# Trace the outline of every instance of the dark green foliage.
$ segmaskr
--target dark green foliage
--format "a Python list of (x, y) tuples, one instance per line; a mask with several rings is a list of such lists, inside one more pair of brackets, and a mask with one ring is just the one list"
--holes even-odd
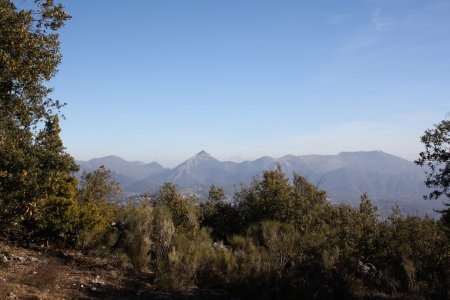
[(289, 183), (289, 179), (282, 171), (279, 165), (275, 171), (265, 171), (262, 178), (256, 177), (250, 186), (243, 186), (235, 195), (235, 199), (242, 215), (243, 229), (255, 223), (259, 223), (266, 220), (271, 220), (295, 224), (303, 230), (307, 230), (311, 226), (319, 225), (329, 212), (330, 206), (326, 199), (326, 193), (307, 182), (305, 178), (295, 174), (293, 184)]
[(56, 236), (64, 238), (71, 229), (65, 225), (72, 216), (76, 180), (71, 174), (78, 169), (72, 158), (66, 153), (59, 137), (60, 130), (57, 113), (63, 104), (49, 96), (52, 91), (46, 84), (55, 74), (61, 58), (57, 31), (69, 17), (59, 5), (54, 5), (53, 1), (35, 1), (35, 10), (17, 10), (11, 0), (0, 0), (0, 160), (0, 230), (6, 235), (16, 238), (52, 238)]
[(76, 227), (77, 235), (77, 243), (79, 247), (83, 248), (96, 246), (101, 241), (114, 219), (116, 212), (116, 208), (112, 200), (120, 194), (121, 190), (119, 184), (113, 179), (111, 171), (102, 166), (98, 169), (89, 173), (83, 173), (77, 196), (79, 205), (79, 214)]
[(241, 212), (240, 212), (238, 207), (233, 203), (232, 203), (222, 201), (218, 202), (208, 202), (200, 206), (201, 212), (201, 225), (210, 229), (213, 238), (217, 241), (227, 241), (229, 237), (242, 231), (243, 227), (242, 223), (243, 223)]
[[(60, 131), (58, 116), (54, 116), (51, 120), (47, 121), (44, 128), (37, 135), (33, 145), (27, 145), (20, 149), (2, 157), (8, 159), (8, 164), (15, 165), (18, 158), (24, 162), (27, 168), (21, 171), (20, 177), (15, 177), (11, 172), (5, 171), (1, 186), (4, 196), (2, 204), (3, 220), (11, 233), (16, 236), (20, 232), (25, 233), (32, 239), (40, 238), (51, 239), (60, 238), (65, 239), (72, 230), (71, 221), (76, 213), (76, 190), (77, 180), (72, 174), (79, 169), (71, 156), (66, 153), (59, 135)], [(24, 149), (31, 149), (27, 157), (15, 156), (18, 152)]]
[(261, 222), (265, 220), (292, 221), (294, 212), (294, 198), (292, 186), (289, 184), (288, 179), (282, 171), (279, 165), (276, 171), (265, 171), (262, 178), (255, 178), (250, 186), (242, 186), (241, 190), (236, 193), (235, 198), (243, 215), (243, 219), (245, 228), (252, 224)]
[(450, 243), (448, 234), (433, 220), (427, 218), (423, 219), (415, 216), (406, 216), (408, 217), (395, 216), (387, 224), (389, 231), (384, 238), (388, 241), (387, 246), (388, 252), (384, 260), (389, 260), (390, 266), (386, 265), (387, 269), (397, 281), (395, 282), (398, 288), (406, 292), (420, 292), (429, 295), (445, 297), (449, 290), (448, 282), (450, 274)]
[(152, 227), (152, 236), (152, 249), (154, 265), (154, 269), (159, 276), (163, 276), (167, 273), (168, 263), (168, 257), (172, 247), (173, 243), (173, 239), (175, 232), (175, 227), (172, 220), (170, 212), (165, 205), (161, 205), (156, 207)]
[(225, 240), (229, 237), (240, 232), (242, 228), (242, 217), (238, 208), (234, 203), (225, 202), (223, 188), (218, 188), (212, 184), (209, 193), (208, 201), (200, 206), (201, 216), (201, 225), (204, 227), (210, 228), (212, 236), (215, 240)]
[(163, 204), (167, 207), (171, 214), (172, 219), (175, 226), (179, 230), (187, 233), (191, 233), (195, 234), (199, 228), (199, 214), (198, 207), (195, 205), (196, 197), (190, 196), (191, 197), (186, 197), (177, 192), (176, 188), (173, 184), (169, 183), (165, 183), (161, 188), (157, 196), (157, 202)]
[[(388, 220), (380, 220), (375, 207), (366, 194), (362, 195), (358, 209), (347, 205), (332, 206), (326, 199), (326, 195), (298, 175), (291, 183), (279, 168), (264, 173), (262, 178), (256, 178), (251, 186), (244, 186), (234, 195), (239, 203), (228, 203), (221, 197), (210, 197), (209, 201), (200, 206), (200, 216), (191, 199), (181, 196), (172, 184), (164, 184), (155, 201), (150, 231), (137, 235), (150, 238), (144, 245), (151, 244), (150, 253), (145, 262), (155, 273), (155, 284), (165, 290), (181, 292), (195, 287), (220, 290), (227, 295), (248, 298), (311, 299), (371, 298), (375, 295), (392, 299), (414, 297), (445, 299), (448, 295), (449, 265), (450, 260), (449, 237), (444, 228), (436, 221), (417, 217), (402, 217), (397, 206)], [(220, 195), (218, 187), (212, 187), (210, 195)], [(128, 230), (126, 241), (130, 241), (136, 234)], [(140, 207), (141, 212), (133, 211), (133, 215), (142, 216), (145, 209)], [(148, 249), (140, 252), (141, 257)]]
[(81, 203), (98, 202), (108, 202), (114, 200), (121, 193), (121, 189), (119, 184), (114, 180), (112, 172), (108, 169), (101, 165), (98, 169), (92, 172), (84, 172), (81, 177), (81, 186), (78, 192), (78, 198)]
[(156, 196), (140, 206), (115, 207), (108, 202), (118, 190), (108, 170), (101, 168), (93, 173), (84, 174), (78, 194), (79, 209), (74, 220), (78, 245), (85, 248), (102, 248), (116, 257), (119, 265), (135, 270), (137, 275), (152, 273), (152, 284), (166, 291), (186, 292), (196, 288), (217, 290), (228, 297), (291, 299), (305, 298), (332, 299), (352, 298), (361, 299), (377, 296), (387, 298), (447, 298), (450, 264), (450, 245), (449, 236), (442, 224), (431, 219), (401, 215), (398, 206), (387, 220), (379, 220), (376, 208), (364, 193), (358, 209), (347, 205), (332, 206), (326, 199), (326, 194), (296, 175), (291, 183), (280, 169), (265, 172), (263, 178), (256, 178), (252, 185), (244, 187), (236, 193), (237, 203), (226, 203), (217, 187), (211, 187), (213, 198), (199, 207), (194, 198), (181, 195), (173, 184), (164, 184)]
[[(235, 194), (233, 203), (225, 201), (224, 190), (213, 185), (210, 189), (208, 202), (199, 207), (195, 197), (181, 195), (173, 184), (165, 183), (153, 200), (140, 206), (119, 207), (112, 202), (120, 193), (120, 188), (106, 168), (83, 174), (79, 190), (73, 174), (77, 169), (72, 157), (65, 152), (61, 139), (58, 113), (63, 104), (51, 98), (47, 83), (55, 74), (61, 59), (57, 31), (69, 17), (62, 8), (51, 0), (35, 1), (35, 11), (17, 10), (11, 0), (0, 0), (0, 231), (3, 236), (32, 241), (62, 242), (84, 248), (96, 248), (116, 256), (121, 265), (139, 272), (151, 271), (154, 285), (169, 291), (191, 291), (196, 288), (217, 290), (227, 297), (275, 299), (373, 299), (398, 299), (417, 298), (448, 299), (450, 287), (450, 236), (448, 227), (450, 216), (449, 209), (443, 210), (442, 221), (401, 215), (398, 206), (387, 220), (379, 220), (376, 209), (366, 194), (362, 195), (359, 208), (329, 204), (325, 193), (297, 174), (291, 182), (278, 165), (276, 170), (266, 171), (249, 185), (243, 185)], [(421, 137), (425, 147), (417, 163), (430, 169), (426, 185), (434, 189), (427, 198), (449, 197), (450, 121), (444, 120)]]
[[(425, 172), (427, 176), (425, 183), (427, 187), (433, 189), (429, 194), (424, 196), (427, 199), (437, 199), (442, 196), (448, 200), (450, 197), (450, 120), (444, 120), (435, 125), (434, 128), (426, 130), (424, 134), (421, 138), (421, 142), (425, 145), (425, 150), (419, 154), (419, 159), (415, 161), (416, 164), (427, 167), (427, 171)], [(442, 221), (450, 228), (450, 203), (445, 203), (446, 209), (442, 210)]]
[(211, 202), (215, 203), (219, 202), (223, 202), (225, 200), (225, 196), (224, 189), (220, 187), (216, 187), (215, 185), (211, 185), (209, 192), (208, 199)]
[(110, 243), (115, 246), (121, 248), (127, 256), (134, 270), (141, 271), (149, 267), (150, 259), (150, 253), (152, 244), (151, 240), (152, 234), (152, 230), (154, 219), (154, 208), (146, 204), (135, 206), (130, 204), (121, 209), (118, 214), (118, 221), (117, 226), (119, 231), (120, 231)]

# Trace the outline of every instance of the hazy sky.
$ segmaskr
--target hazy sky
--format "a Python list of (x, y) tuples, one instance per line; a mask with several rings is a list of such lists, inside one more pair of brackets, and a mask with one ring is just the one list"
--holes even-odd
[(157, 161), (166, 166), (173, 166), (203, 149), (221, 160), (253, 159), (265, 155), (277, 157), (287, 154), (336, 154), (342, 151), (380, 150), (413, 160), (422, 147), (418, 139), (424, 130), (443, 119), (450, 110), (450, 1), (360, 1), (267, 1), (261, 0), (147, 1), (79, 0), (63, 2), (72, 18), (61, 32), (63, 61), (51, 85), (55, 87), (55, 97), (67, 102), (62, 137), (68, 151), (78, 159), (86, 159), (114, 154), (129, 160)]

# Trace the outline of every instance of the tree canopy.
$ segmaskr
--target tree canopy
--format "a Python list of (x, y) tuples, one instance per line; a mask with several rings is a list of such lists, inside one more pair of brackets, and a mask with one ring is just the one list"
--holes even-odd
[(60, 131), (58, 115), (63, 104), (51, 97), (53, 89), (48, 86), (48, 82), (57, 72), (57, 67), (61, 60), (58, 30), (70, 17), (60, 4), (55, 4), (53, 0), (35, 0), (32, 9), (18, 9), (11, 0), (0, 0), (0, 151), (0, 218), (3, 225), (0, 230), (5, 231), (20, 225), (35, 228), (43, 209), (60, 209), (56, 207), (43, 204), (50, 199), (59, 199), (58, 203), (62, 204), (61, 197), (67, 200), (75, 195), (76, 180), (71, 174), (78, 169), (72, 157), (66, 153), (59, 135)]
[[(426, 149), (419, 154), (419, 159), (415, 161), (416, 164), (428, 167), (425, 172), (427, 177), (425, 182), (426, 186), (432, 189), (432, 190), (429, 194), (424, 196), (427, 199), (437, 199), (442, 196), (450, 200), (450, 120), (445, 119), (430, 129), (426, 130), (424, 134), (421, 138), (421, 141), (424, 145)], [(446, 209), (442, 210), (444, 222), (450, 225), (450, 202), (445, 203)]]

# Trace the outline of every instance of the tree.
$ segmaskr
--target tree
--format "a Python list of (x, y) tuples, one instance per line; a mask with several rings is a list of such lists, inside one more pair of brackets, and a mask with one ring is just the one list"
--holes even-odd
[(99, 242), (114, 219), (116, 213), (113, 201), (121, 192), (120, 185), (114, 180), (112, 172), (102, 165), (96, 170), (92, 172), (84, 172), (81, 178), (80, 187), (78, 191), (79, 213), (79, 218), (76, 225), (76, 232), (78, 240), (77, 245), (83, 248), (94, 246)]
[(18, 138), (28, 138), (36, 133), (36, 125), (44, 120), (51, 120), (55, 113), (62, 107), (62, 103), (49, 97), (52, 88), (47, 87), (45, 83), (51, 79), (57, 72), (57, 66), (61, 60), (57, 30), (65, 24), (63, 23), (71, 17), (63, 11), (62, 5), (55, 5), (53, 0), (35, 0), (35, 10), (18, 10), (11, 0), (0, 0), (0, 70), (0, 107), (1, 119), (5, 122), (6, 131), (16, 130), (22, 133)]
[(220, 202), (225, 200), (225, 196), (224, 189), (221, 187), (217, 187), (213, 184), (214, 185), (211, 185), (208, 196), (208, 200), (211, 202), (215, 203)]
[(210, 188), (209, 191), (208, 201), (200, 205), (201, 215), (201, 226), (210, 228), (213, 239), (225, 241), (234, 234), (240, 233), (241, 219), (237, 206), (230, 202), (225, 201), (225, 195), (223, 187), (218, 187), (213, 184)]
[[(11, 0), (0, 0), (0, 147), (0, 221), (0, 231), (13, 231), (26, 225), (33, 226), (43, 206), (41, 201), (61, 196), (62, 182), (66, 181), (70, 185), (74, 179), (70, 174), (77, 168), (72, 158), (66, 154), (59, 138), (59, 128), (57, 116), (63, 104), (50, 97), (52, 90), (46, 83), (57, 73), (57, 67), (61, 60), (57, 30), (71, 17), (64, 12), (62, 5), (55, 5), (53, 0), (36, 0), (33, 9), (18, 10)], [(58, 166), (48, 162), (53, 160), (57, 161)], [(69, 191), (62, 197), (68, 199)]]
[(293, 187), (290, 185), (288, 177), (283, 173), (280, 165), (277, 165), (277, 169), (264, 171), (262, 177), (255, 177), (252, 183), (248, 186), (243, 185), (240, 190), (235, 193), (234, 198), (238, 204), (239, 208), (243, 215), (244, 223), (248, 226), (255, 223), (259, 223), (266, 220), (271, 220), (285, 222), (291, 221), (290, 215), (293, 205)]
[(108, 202), (114, 200), (122, 191), (120, 186), (118, 182), (114, 179), (112, 171), (101, 165), (98, 169), (91, 172), (83, 172), (81, 179), (81, 186), (78, 192), (78, 197), (79, 201), (83, 204), (88, 203), (93, 203)]
[[(425, 183), (427, 187), (433, 189), (429, 194), (424, 196), (427, 199), (437, 199), (442, 196), (450, 198), (450, 120), (442, 120), (440, 123), (434, 125), (434, 128), (426, 130), (424, 134), (421, 138), (421, 142), (425, 145), (425, 150), (419, 154), (419, 159), (414, 162), (421, 166), (426, 166), (429, 168), (425, 172), (427, 177)], [(446, 224), (450, 225), (450, 203), (445, 203), (446, 208), (441, 211), (443, 220)]]
[(68, 234), (72, 232), (72, 221), (75, 217), (77, 212), (76, 204), (77, 180), (72, 174), (79, 169), (71, 156), (66, 153), (59, 135), (60, 134), (59, 119), (57, 115), (51, 120), (47, 121), (44, 129), (36, 137), (38, 169), (34, 173), (36, 185), (35, 190), (37, 202), (37, 208), (33, 220), (41, 236), (66, 239)]
[(157, 196), (158, 203), (167, 207), (171, 215), (174, 224), (177, 230), (186, 233), (192, 234), (196, 234), (199, 229), (199, 210), (196, 204), (195, 206), (196, 196), (184, 196), (177, 191), (176, 186), (171, 183), (167, 182), (160, 187), (159, 194), (158, 192)]

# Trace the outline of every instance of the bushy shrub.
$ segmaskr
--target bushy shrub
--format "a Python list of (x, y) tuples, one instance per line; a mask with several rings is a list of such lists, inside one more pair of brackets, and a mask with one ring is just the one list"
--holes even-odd
[(160, 277), (165, 275), (168, 267), (167, 266), (168, 256), (173, 244), (173, 237), (175, 233), (175, 227), (172, 220), (170, 212), (166, 207), (161, 205), (155, 208), (155, 213), (152, 226), (151, 238), (152, 242), (152, 251), (154, 259), (154, 266), (158, 276)]
[(194, 239), (184, 233), (176, 233), (174, 236), (174, 241), (173, 246), (168, 255), (168, 269), (170, 276), (166, 277), (166, 282), (171, 288), (176, 290), (189, 288), (195, 286), (201, 273), (205, 272), (208, 267), (209, 269), (209, 264), (213, 262), (214, 250), (212, 241), (209, 236), (209, 233), (205, 230), (200, 230)]
[(76, 228), (77, 234), (77, 246), (83, 249), (90, 248), (97, 246), (103, 242), (106, 233), (111, 226), (112, 222), (116, 220), (117, 208), (113, 201), (121, 192), (119, 184), (113, 179), (112, 172), (103, 166), (98, 169), (89, 173), (83, 173), (81, 180), (81, 186), (78, 191), (79, 216)]
[(228, 238), (236, 234), (240, 234), (243, 229), (243, 222), (242, 215), (237, 205), (233, 203), (222, 201), (208, 201), (200, 206), (201, 222), (201, 226), (210, 229), (212, 237), (217, 241), (223, 241), (228, 242)]
[(157, 196), (157, 202), (162, 204), (166, 206), (170, 212), (173, 222), (178, 231), (184, 232), (188, 234), (194, 234), (198, 231), (199, 227), (199, 212), (198, 207), (195, 203), (196, 197), (186, 197), (182, 195), (178, 192), (173, 184), (169, 183), (165, 183), (161, 188)]
[(151, 238), (152, 228), (154, 217), (153, 207), (145, 204), (138, 206), (134, 206), (130, 203), (129, 205), (121, 209), (119, 215), (119, 222), (121, 231), (122, 231), (120, 235), (123, 241), (119, 241), (129, 259), (129, 261), (133, 267), (134, 270), (139, 272), (148, 267), (150, 260), (150, 254), (152, 243)]
[(390, 218), (386, 225), (389, 230), (388, 234), (383, 238), (388, 240), (389, 250), (385, 255), (390, 264), (386, 266), (386, 274), (394, 279), (397, 289), (406, 293), (415, 293), (419, 292), (425, 295), (445, 297), (449, 291), (448, 284), (450, 277), (450, 238), (446, 233), (445, 229), (436, 221), (428, 218), (422, 218), (415, 216), (402, 216), (398, 215)]

